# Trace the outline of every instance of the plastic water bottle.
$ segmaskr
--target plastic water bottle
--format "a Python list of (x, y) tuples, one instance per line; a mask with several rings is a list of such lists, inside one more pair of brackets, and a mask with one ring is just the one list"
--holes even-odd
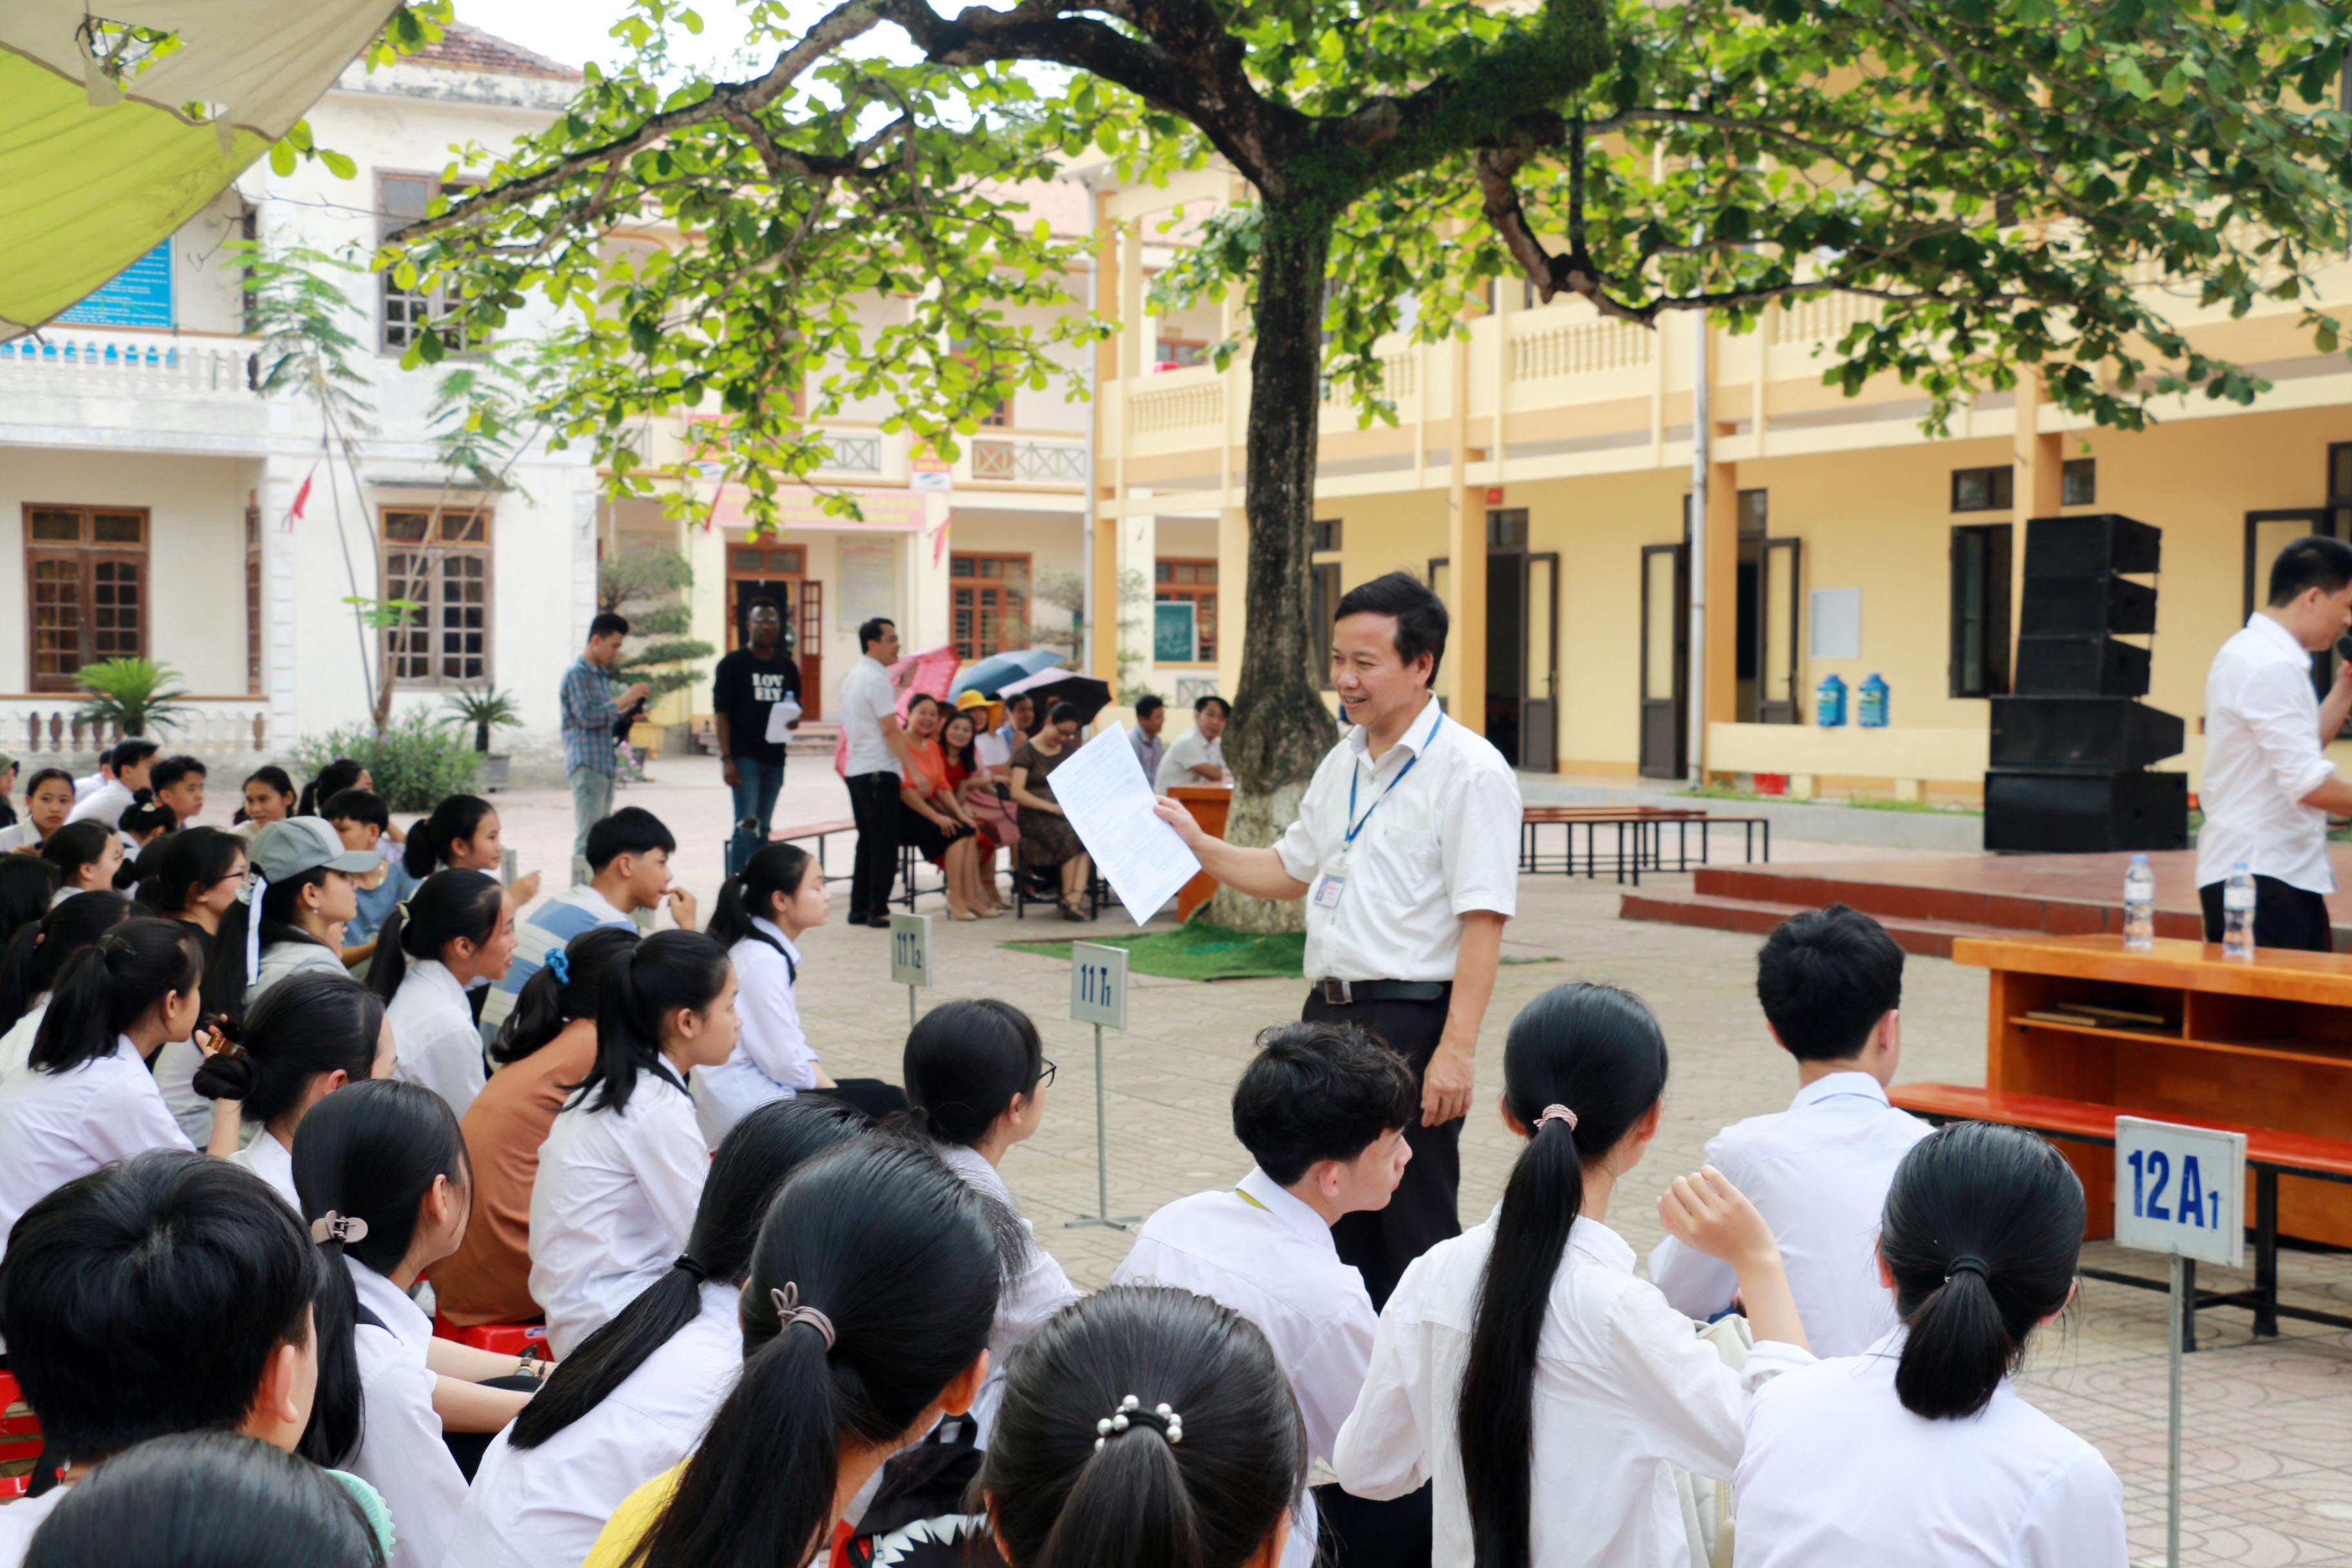
[(2256, 905), (2256, 887), (2246, 862), (2236, 862), (2225, 884), (2223, 947), (2226, 959), (2252, 961), (2254, 950), (2253, 931)]
[(2124, 881), (2124, 945), (2127, 952), (2151, 952), (2154, 946), (2154, 914), (2155, 881), (2147, 854), (2134, 854)]

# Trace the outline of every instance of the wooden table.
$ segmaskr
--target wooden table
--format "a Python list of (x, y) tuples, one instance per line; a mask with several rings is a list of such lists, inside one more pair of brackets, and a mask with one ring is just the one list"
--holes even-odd
[[(1229, 785), (1179, 786), (1167, 792), (1171, 797), (1184, 804), (1204, 831), (1213, 837), (1224, 837), (1234, 789)], [(1180, 921), (1187, 919), (1213, 894), (1219, 883), (1204, 870), (1187, 882), (1178, 892), (1178, 911)]]
[[(2119, 1112), (2342, 1138), (2352, 1135), (2352, 956), (2263, 949), (2252, 963), (2226, 961), (2218, 944), (2160, 937), (2150, 953), (2126, 953), (2118, 934), (2054, 937), (2021, 934), (2016, 939), (1967, 938), (1954, 942), (1953, 961), (1990, 971), (1986, 1087), (1996, 1090), (2112, 1104)], [(2278, 1226), (2287, 1235), (2352, 1247), (2352, 1186), (2284, 1176)], [(2069, 1142), (2059, 1147), (2085, 1184), (2090, 1237), (2113, 1234), (2113, 1154), (2103, 1149)], [(2029, 1018), (2027, 1014), (2063, 1011), (2070, 1005), (2110, 1005), (2168, 1016), (2168, 1024), (2080, 1023)]]

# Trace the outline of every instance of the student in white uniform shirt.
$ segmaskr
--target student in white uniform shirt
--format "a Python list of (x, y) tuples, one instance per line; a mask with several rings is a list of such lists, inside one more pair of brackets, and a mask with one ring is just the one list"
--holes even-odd
[(1887, 1196), (1879, 1248), (1883, 1277), (1896, 1297), (1903, 1323), (1860, 1355), (1824, 1362), (1766, 1385), (1753, 1402), (1734, 1492), (1738, 1560), (1743, 1568), (1870, 1568), (1932, 1562), (1941, 1568), (2125, 1568), (2128, 1559), (2122, 1484), (2099, 1450), (2025, 1400), (2010, 1380), (2032, 1334), (2066, 1308), (2074, 1294), (2085, 1207), (2081, 1183), (2050, 1142), (2016, 1128), (1963, 1123), (1939, 1129), (1905, 1157)]
[(1270, 1568), (1285, 1555), (1291, 1507), (1307, 1480), (1307, 1436), (1282, 1369), (1262, 1335), (1244, 1316), (1202, 1297), (1175, 1289), (1115, 1286), (1079, 1302), (1045, 1325), (1009, 1377), (997, 1436), (986, 1454), (981, 1479), (991, 1525), (1011, 1568), (1040, 1563), (1093, 1564), (1191, 1562), (1207, 1568)]
[(220, 1016), (234, 1020), (271, 986), (299, 970), (349, 973), (340, 958), (343, 925), (356, 911), (357, 878), (373, 869), (374, 856), (348, 848), (327, 822), (316, 817), (296, 817), (268, 823), (254, 835), (248, 847), (249, 879), (243, 898), (220, 920), (205, 980), (208, 1004)]
[(758, 1107), (735, 1125), (713, 1159), (687, 1248), (590, 1343), (562, 1363), (516, 1422), (494, 1439), (479, 1467), (442, 1568), (577, 1568), (621, 1500), (691, 1453), (741, 1371), (744, 1352), (740, 1302), (761, 1220), (786, 1177), (807, 1159), (868, 1131), (869, 1119), (845, 1104), (816, 1099)]
[[(1931, 1131), (1928, 1124), (1892, 1106), (1886, 1093), (1899, 1065), (1902, 951), (1874, 920), (1841, 903), (1792, 917), (1777, 927), (1759, 952), (1757, 991), (1773, 1037), (1795, 1059), (1801, 1086), (1788, 1110), (1751, 1117), (1725, 1129), (1706, 1144), (1705, 1160), (1753, 1202), (1778, 1241), (1811, 1350), (1822, 1357), (1856, 1354), (1895, 1325), (1893, 1298), (1878, 1278), (1874, 1245), (1886, 1189), (1902, 1157)], [(1650, 1279), (1676, 1309), (1707, 1321), (1731, 1310), (1738, 1287), (1731, 1268), (1670, 1237), (1649, 1257)]]
[(431, 1321), (408, 1294), (426, 1269), (458, 1246), (469, 1218), (472, 1184), (457, 1125), (444, 1101), (420, 1085), (373, 1079), (328, 1096), (306, 1117), (293, 1152), (301, 1215), (324, 1258), (329, 1277), (316, 1311), (320, 1373), (315, 1408), (299, 1451), (316, 1462), (349, 1469), (376, 1488), (390, 1505), (397, 1539), (390, 1568), (439, 1568), (467, 1485), (444, 1431), (495, 1432), (519, 1414), (530, 1395), (518, 1390), (480, 1386), (471, 1379), (532, 1372), (535, 1366), (433, 1337)]
[(1615, 1185), (1637, 1165), (1660, 1124), (1668, 1054), (1655, 1019), (1636, 996), (1612, 987), (1571, 984), (1544, 993), (1513, 1020), (1504, 1056), (1503, 1120), (1527, 1143), (1489, 1219), (1412, 1263), (1383, 1310), (1362, 1396), (1339, 1435), (1336, 1467), (1343, 1487), (1368, 1499), (1400, 1496), (1434, 1479), (1434, 1562), (1530, 1563), (1537, 1568), (1671, 1568), (1692, 1560), (1674, 1469), (1729, 1480), (1742, 1450), (1748, 1392), (1758, 1381), (1812, 1362), (1772, 1237), (1751, 1205), (1713, 1172), (1675, 1179), (1658, 1205), (1667, 1232), (1735, 1265), (1756, 1341), (1744, 1373), (1733, 1371), (1654, 1287), (1634, 1277), (1634, 1252), (1605, 1221)]
[(235, 1043), (206, 1057), (194, 1076), (194, 1089), (209, 1100), (234, 1102), (243, 1120), (260, 1129), (242, 1149), (212, 1149), (264, 1178), (294, 1208), (300, 1206), (291, 1171), (295, 1131), (311, 1107), (349, 1083), (393, 1076), (394, 1036), (380, 1000), (349, 977), (307, 973), (291, 976), (253, 1006)]
[(133, 737), (120, 742), (112, 752), (112, 773), (86, 795), (77, 790), (77, 800), (67, 819), (68, 824), (92, 820), (111, 831), (123, 813), (150, 784), (150, 769), (160, 746), (151, 739)]
[(241, 787), (243, 819), (228, 830), (250, 843), (268, 825), (294, 817), (299, 795), (288, 773), (275, 764), (265, 764), (247, 776)]
[(38, 922), (18, 929), (0, 963), (0, 1078), (27, 1062), (57, 978), (69, 958), (133, 914), (130, 900), (115, 896), (76, 900), (50, 908)]
[[(1378, 1210), (1389, 1201), (1412, 1153), (1402, 1134), (1419, 1106), (1410, 1070), (1400, 1057), (1353, 1024), (1300, 1022), (1272, 1026), (1258, 1036), (1258, 1054), (1244, 1070), (1233, 1096), (1234, 1132), (1257, 1163), (1234, 1189), (1195, 1194), (1164, 1206), (1149, 1217), (1109, 1283), (1173, 1286), (1217, 1300), (1249, 1319), (1268, 1339), (1300, 1405), (1313, 1460), (1329, 1462), (1341, 1424), (1362, 1391), (1377, 1318), (1360, 1271), (1339, 1258), (1330, 1228), (1345, 1214)], [(1295, 1568), (1314, 1563), (1319, 1531), (1315, 1505), (1301, 1498), (1283, 1561)], [(1369, 1547), (1341, 1539), (1342, 1562)]]
[[(196, 941), (176, 922), (139, 918), (121, 922), (66, 961), (26, 1064), (0, 1076), (0, 1246), (17, 1217), (46, 1194), (103, 1165), (153, 1148), (193, 1148), (165, 1106), (149, 1066), (166, 1041), (187, 1039), (202, 1010)], [(220, 1114), (234, 1123), (234, 1108)]]
[(659, 931), (607, 967), (599, 998), (597, 1063), (557, 1116), (541, 1150), (530, 1202), (530, 1295), (545, 1310), (550, 1347), (563, 1357), (665, 1272), (686, 1244), (708, 1173), (709, 1158), (686, 1080), (689, 1072), (725, 1061), (738, 1037), (737, 981), (724, 949), (699, 932)]
[(983, 1447), (1012, 1358), (1045, 1321), (1080, 1294), (1054, 1257), (1038, 1245), (1031, 1221), (1019, 1216), (1019, 1206), (999, 1171), (1012, 1147), (1033, 1137), (1042, 1123), (1044, 1091), (1053, 1079), (1055, 1065), (1043, 1058), (1040, 1035), (1026, 1013), (997, 998), (946, 1001), (924, 1015), (909, 1032), (901, 1062), (909, 1108), (950, 1169), (995, 1204), (1020, 1232), (1016, 1259), (1009, 1263), (990, 1341), (991, 1373), (972, 1411), (979, 1446)]
[(41, 847), (41, 857), (58, 868), (60, 882), (52, 904), (87, 891), (114, 891), (114, 877), (125, 858), (121, 839), (114, 828), (93, 822), (69, 823), (50, 835)]
[(231, 1432), (205, 1431), (152, 1438), (116, 1456), (69, 1491), (26, 1558), (27, 1568), (80, 1568), (90, 1563), (132, 1563), (155, 1568), (376, 1568), (392, 1551), (391, 1530), (379, 1496), (354, 1477), (318, 1468), (268, 1443)]
[(398, 1045), (394, 1077), (432, 1088), (461, 1120), (487, 1080), (481, 1037), (467, 997), (470, 987), (504, 978), (516, 950), (515, 900), (494, 878), (479, 870), (452, 869), (436, 872), (391, 914), (382, 929), (369, 982), (370, 990), (386, 1002), (386, 1016)]
[(49, 768), (37, 771), (27, 780), (25, 792), (26, 808), (21, 820), (0, 832), (0, 852), (37, 852), (47, 836), (65, 825), (73, 805), (73, 780), (62, 769)]
[(796, 982), (803, 957), (798, 944), (807, 930), (828, 922), (831, 906), (822, 868), (808, 852), (790, 844), (771, 844), (755, 852), (719, 893), (706, 934), (727, 948), (738, 977), (741, 1030), (726, 1062), (695, 1073), (690, 1085), (707, 1142), (714, 1149), (740, 1118), (759, 1105), (821, 1089), (879, 1119), (905, 1109), (905, 1095), (896, 1087), (873, 1079), (835, 1079), (826, 1073), (803, 1030), (796, 1003)]
[[(25, 1399), (36, 1408), (49, 1453), (70, 1460), (62, 1485), (0, 1507), (0, 1568), (18, 1568), (35, 1531), (100, 1463), (145, 1441), (174, 1433), (239, 1432), (290, 1451), (309, 1421), (319, 1362), (311, 1313), (327, 1275), (294, 1214), (249, 1174), (194, 1152), (154, 1151), (106, 1168), (47, 1194), (18, 1220), (0, 1278), (0, 1323)], [(100, 1556), (87, 1561), (134, 1563), (145, 1558)]]

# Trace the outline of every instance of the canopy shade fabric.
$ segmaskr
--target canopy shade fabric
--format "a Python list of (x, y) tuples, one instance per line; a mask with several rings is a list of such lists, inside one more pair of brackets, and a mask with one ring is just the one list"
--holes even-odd
[(83, 31), (93, 12), (79, 0), (7, 0), (0, 8), (0, 342), (22, 335), (87, 296), (180, 227), (292, 127), (383, 27), (397, 0), (105, 0), (98, 20), (113, 34), (132, 26), (175, 34), (179, 47), (117, 82), (98, 68)]

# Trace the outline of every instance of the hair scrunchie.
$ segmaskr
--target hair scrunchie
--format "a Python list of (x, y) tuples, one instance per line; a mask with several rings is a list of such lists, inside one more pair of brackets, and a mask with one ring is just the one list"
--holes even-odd
[(551, 947), (544, 956), (544, 965), (553, 973), (559, 986), (568, 986), (572, 977), (568, 956), (562, 947)]
[(709, 1275), (709, 1269), (688, 1253), (681, 1253), (673, 1260), (672, 1268), (688, 1274), (698, 1284), (708, 1281)]

